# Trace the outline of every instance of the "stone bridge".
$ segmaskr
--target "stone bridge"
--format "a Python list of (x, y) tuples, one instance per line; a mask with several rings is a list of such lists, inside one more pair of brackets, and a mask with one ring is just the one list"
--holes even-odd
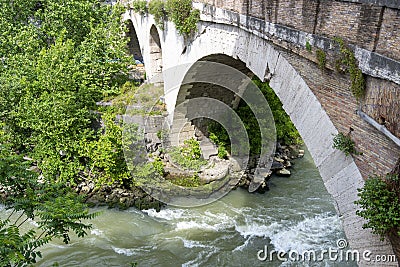
[[(192, 64), (201, 60), (224, 63), (248, 75), (254, 75), (263, 81), (267, 81), (281, 100), (284, 108), (299, 131), (313, 158), (328, 191), (335, 200), (337, 212), (342, 219), (345, 232), (352, 249), (371, 250), (373, 254), (393, 254), (392, 246), (386, 241), (382, 242), (368, 230), (361, 229), (364, 221), (355, 214), (356, 207), (353, 203), (357, 198), (357, 189), (363, 186), (365, 180), (372, 174), (382, 175), (391, 171), (400, 157), (400, 42), (400, 2), (395, 0), (219, 0), (204, 0), (204, 2), (195, 2), (193, 6), (201, 11), (201, 19), (198, 25), (198, 31), (187, 38), (178, 33), (172, 22), (166, 21), (164, 29), (157, 28), (151, 14), (140, 15), (129, 9), (124, 15), (129, 27), (131, 53), (143, 57), (148, 79), (180, 64)], [(334, 70), (339, 51), (334, 41), (335, 36), (342, 38), (353, 50), (366, 82), (366, 94), (359, 102), (350, 91), (350, 76)], [(174, 113), (175, 106), (188, 97), (193, 97), (203, 89), (203, 96), (211, 94), (229, 104), (235, 103), (233, 97), (219, 92), (219, 88), (209, 88), (195, 84), (188, 88), (182, 86), (178, 93), (166, 96), (167, 109), (174, 128), (186, 121)], [(340, 132), (348, 133), (350, 129), (352, 138), (362, 155), (346, 156), (342, 152), (332, 148), (333, 134)], [(172, 75), (160, 77), (166, 88), (180, 85), (190, 68), (186, 67)], [(319, 48), (326, 56), (326, 67), (321, 69), (318, 65), (320, 60), (316, 52)], [(374, 262), (361, 262), (360, 265), (374, 265)], [(369, 122), (364, 119), (367, 115)]]

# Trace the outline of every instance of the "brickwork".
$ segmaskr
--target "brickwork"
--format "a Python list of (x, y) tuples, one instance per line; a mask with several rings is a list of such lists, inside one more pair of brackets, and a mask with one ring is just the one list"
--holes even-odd
[[(391, 171), (394, 167), (400, 155), (400, 148), (382, 134), (377, 130), (362, 120), (355, 112), (359, 107), (357, 100), (350, 94), (348, 76), (339, 74), (328, 70), (321, 71), (315, 64), (311, 64), (305, 59), (295, 54), (283, 52), (285, 57), (302, 77), (316, 96), (337, 129), (341, 132), (348, 133), (351, 127), (353, 129), (351, 136), (356, 144), (356, 148), (364, 154), (354, 157), (355, 161), (364, 179), (374, 174), (382, 175)], [(399, 102), (400, 98), (399, 93), (399, 86), (389, 82), (384, 83), (380, 80), (369, 76), (367, 84), (367, 101), (374, 102), (373, 96), (381, 99), (377, 101), (382, 103), (382, 99), (388, 94), (397, 100), (389, 105)], [(387, 114), (384, 112), (393, 112), (389, 106), (382, 105), (378, 112), (381, 114)], [(385, 90), (388, 85), (392, 85), (392, 90)], [(393, 120), (398, 120), (398, 113), (393, 116)], [(367, 104), (363, 105), (369, 107), (366, 112), (371, 111), (371, 106)], [(400, 108), (396, 105), (395, 110)]]
[(395, 59), (400, 60), (400, 9), (395, 10), (395, 9), (386, 8), (383, 17), (381, 29), (380, 36), (376, 51), (382, 54)]
[(247, 9), (248, 1), (251, 3), (252, 0), (204, 0), (208, 2), (213, 2), (213, 5), (217, 7), (223, 8), (223, 9), (237, 12), (242, 14), (246, 14), (247, 13)]
[(363, 111), (373, 118), (379, 123), (385, 126), (389, 131), (395, 135), (400, 138), (400, 123), (399, 119), (400, 113), (400, 93), (399, 86), (394, 83), (387, 81), (373, 78), (369, 76), (367, 78), (367, 88), (368, 88), (365, 99), (362, 107)]
[(332, 38), (336, 36), (342, 37), (343, 39), (367, 49), (372, 50), (374, 46), (378, 26), (381, 7), (376, 7), (364, 4), (356, 4), (352, 3), (329, 1), (325, 0), (320, 3), (320, 11), (318, 15), (318, 21), (316, 29), (316, 34)]
[(276, 23), (295, 28), (303, 31), (312, 33), (314, 28), (315, 22), (316, 21), (318, 1), (316, 0), (303, 0), (299, 1), (295, 0), (280, 0), (279, 3), (277, 21)]

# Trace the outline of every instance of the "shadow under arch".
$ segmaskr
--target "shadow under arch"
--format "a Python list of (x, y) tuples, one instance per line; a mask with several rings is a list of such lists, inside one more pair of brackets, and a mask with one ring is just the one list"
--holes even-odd
[(127, 31), (126, 35), (128, 38), (128, 48), (129, 54), (133, 57), (133, 61), (134, 59), (137, 65), (143, 63), (143, 57), (141, 48), (137, 34), (134, 26), (132, 20), (128, 19), (126, 22), (127, 27), (128, 31)]
[[(202, 58), (195, 62), (187, 71), (180, 86), (175, 104), (175, 109), (172, 128), (171, 129), (171, 144), (177, 145), (192, 137), (197, 137), (200, 142), (202, 152), (206, 154), (206, 160), (209, 157), (208, 152), (212, 150), (212, 145), (208, 139), (209, 136), (208, 129), (213, 120), (210, 116), (201, 118), (194, 116), (206, 109), (210, 113), (219, 113), (217, 105), (210, 105), (205, 101), (203, 107), (189, 106), (194, 100), (203, 98), (208, 99), (222, 103), (234, 111), (240, 104), (253, 114), (252, 119), (247, 118), (241, 122), (245, 124), (250, 121), (258, 125), (248, 132), (253, 134), (250, 138), (250, 143), (255, 140), (259, 140), (258, 152), (254, 154), (250, 164), (246, 169), (252, 169), (249, 191), (252, 192), (256, 191), (261, 185), (265, 186), (265, 179), (269, 174), (276, 142), (275, 127), (271, 111), (266, 100), (257, 86), (253, 83), (251, 79), (255, 74), (247, 68), (244, 62), (233, 58), (223, 54), (213, 54)], [(232, 124), (227, 128), (233, 128)], [(237, 153), (232, 150), (231, 153)]]

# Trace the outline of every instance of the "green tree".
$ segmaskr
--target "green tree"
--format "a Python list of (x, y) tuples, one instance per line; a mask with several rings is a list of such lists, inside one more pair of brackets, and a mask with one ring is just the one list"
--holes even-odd
[[(97, 213), (89, 213), (88, 208), (82, 202), (84, 197), (78, 196), (69, 188), (62, 184), (40, 181), (37, 173), (30, 170), (32, 162), (13, 152), (10, 148), (12, 137), (4, 131), (4, 122), (0, 129), (0, 155), (2, 159), (0, 162), (0, 183), (6, 196), (2, 198), (2, 204), (11, 211), (7, 219), (0, 220), (0, 266), (25, 266), (36, 262), (37, 257), (42, 257), (39, 248), (50, 241), (54, 238), (62, 238), (65, 243), (70, 242), (70, 230), (79, 236), (77, 237), (82, 237), (86, 235), (86, 231), (91, 228), (90, 224), (83, 223), (82, 220), (87, 219), (91, 219), (99, 214)], [(27, 223), (30, 220), (34, 220), (39, 224), (37, 228)], [(22, 231), (19, 229), (23, 226), (30, 229)]]
[[(60, 237), (66, 243), (70, 241), (69, 230), (81, 237), (85, 235), (91, 224), (82, 223), (82, 219), (92, 219), (96, 214), (89, 213), (81, 198), (69, 188), (84, 178), (112, 181), (127, 178), (127, 169), (122, 156), (120, 129), (111, 113), (100, 111), (96, 103), (106, 97), (119, 94), (121, 85), (127, 81), (127, 66), (131, 62), (126, 52), (126, 39), (122, 37), (125, 31), (121, 19), (122, 9), (119, 5), (111, 6), (97, 0), (16, 0), (12, 1), (0, 0), (0, 116), (0, 187), (7, 192), (2, 204), (12, 211), (10, 217), (0, 221), (0, 266), (22, 266), (34, 263), (41, 254), (37, 249), (52, 239)], [(35, 221), (40, 225), (25, 232), (19, 229), (30, 219)], [(40, 173), (32, 172), (31, 167)], [(100, 127), (103, 122), (107, 128)]]
[[(1, 119), (5, 124), (6, 130), (14, 136), (11, 149), (34, 159), (46, 179), (67, 182), (75, 184), (81, 177), (90, 174), (90, 167), (100, 152), (92, 151), (103, 134), (95, 129), (101, 119), (95, 103), (107, 96), (119, 94), (121, 85), (128, 79), (126, 74), (129, 61), (126, 51), (126, 39), (122, 38), (124, 30), (121, 20), (122, 9), (118, 6), (105, 5), (100, 1), (93, 0), (39, 1), (8, 1), (0, 0), (0, 80), (2, 87), (0, 94), (0, 111)], [(121, 167), (119, 173), (113, 172), (119, 178), (125, 175), (127, 168)], [(106, 171), (97, 171), (99, 175), (110, 173)], [(121, 157), (114, 157), (115, 160), (121, 161)], [(122, 166), (121, 162), (111, 164)], [(114, 134), (113, 130), (105, 133)], [(109, 168), (103, 164), (101, 168)]]

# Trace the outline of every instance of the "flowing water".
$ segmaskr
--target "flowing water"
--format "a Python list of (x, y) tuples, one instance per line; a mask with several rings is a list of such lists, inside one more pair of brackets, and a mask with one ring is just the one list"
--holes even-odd
[(307, 152), (304, 158), (296, 161), (290, 178), (272, 177), (270, 185), (271, 190), (264, 194), (250, 194), (241, 189), (234, 190), (220, 200), (209, 205), (191, 209), (167, 207), (158, 212), (151, 210), (140, 211), (134, 208), (124, 211), (109, 209), (100, 209), (104, 212), (93, 221), (93, 228), (87, 237), (83, 239), (73, 238), (71, 243), (66, 245), (61, 242), (53, 242), (42, 249), (44, 258), (38, 262), (37, 266), (51, 266), (56, 261), (61, 266), (135, 266), (178, 266), (343, 266), (343, 263), (325, 262), (282, 262), (275, 257), (271, 260), (261, 261), (257, 258), (257, 252), (267, 247), (267, 251), (278, 250), (290, 251), (320, 250), (336, 247), (336, 241), (344, 237), (340, 220), (335, 211), (332, 199), (326, 190), (310, 156)]

